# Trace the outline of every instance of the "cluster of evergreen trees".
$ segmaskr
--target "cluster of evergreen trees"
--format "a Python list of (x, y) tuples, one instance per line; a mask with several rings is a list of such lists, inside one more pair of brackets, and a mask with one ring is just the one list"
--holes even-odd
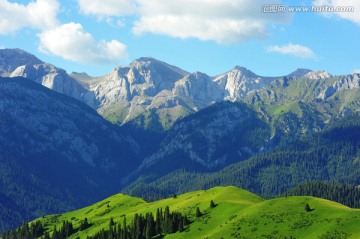
[(51, 238), (47, 232), (45, 234), (44, 239), (61, 239), (65, 239), (72, 235), (72, 234), (76, 232), (76, 231), (73, 226), (71, 222), (67, 221), (64, 221), (62, 226), (60, 230), (57, 230), (56, 225), (54, 228), (53, 233)]
[[(178, 232), (182, 232), (189, 223), (190, 222), (187, 217), (178, 212), (170, 212), (168, 205), (163, 212), (162, 208), (158, 209), (157, 208), (156, 217), (151, 213), (146, 213), (146, 215), (139, 214), (135, 214), (133, 222), (129, 226), (126, 222), (126, 218), (125, 216), (122, 223), (118, 222), (116, 223), (111, 217), (108, 230), (102, 230), (93, 236), (88, 236), (87, 239), (149, 239), (157, 235), (168, 234)], [(65, 239), (77, 232), (88, 228), (91, 226), (86, 217), (80, 224), (79, 228), (75, 229), (72, 223), (68, 221), (63, 221), (62, 227), (58, 230), (55, 225), (51, 236), (45, 229), (40, 221), (37, 221), (31, 224), (25, 223), (17, 229), (12, 231), (6, 232), (0, 238), (5, 239), (35, 239), (40, 237), (44, 239)]]
[(41, 222), (39, 221), (34, 222), (36, 223), (31, 223), (30, 225), (27, 223), (25, 223), (17, 229), (12, 231), (6, 232), (2, 235), (2, 238), (5, 239), (33, 239), (37, 238), (41, 236), (45, 233), (45, 230)]
[(163, 212), (161, 208), (157, 210), (156, 215), (156, 219), (152, 213), (148, 213), (144, 216), (141, 214), (135, 214), (133, 222), (129, 225), (126, 224), (126, 217), (124, 217), (123, 223), (115, 223), (111, 218), (109, 225), (109, 230), (102, 230), (93, 236), (87, 237), (87, 239), (149, 239), (157, 235), (168, 234), (178, 232), (182, 232), (189, 223), (188, 218), (180, 213), (176, 212), (170, 212), (168, 205)]
[(36, 221), (35, 223), (25, 223), (17, 229), (12, 231), (6, 232), (2, 235), (2, 239), (34, 239), (38, 238), (47, 239), (65, 239), (70, 237), (70, 236), (78, 231), (84, 230), (91, 226), (88, 222), (86, 218), (81, 222), (79, 229), (75, 229), (72, 223), (68, 221), (63, 221), (62, 226), (59, 230), (54, 225), (52, 236), (50, 236), (49, 232), (45, 229), (40, 221)]

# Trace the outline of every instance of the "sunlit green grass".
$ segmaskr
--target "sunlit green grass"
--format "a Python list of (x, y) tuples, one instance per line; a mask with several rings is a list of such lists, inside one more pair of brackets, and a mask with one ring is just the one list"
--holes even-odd
[[(72, 237), (86, 238), (86, 235), (92, 235), (102, 229), (108, 229), (111, 216), (116, 223), (122, 223), (125, 215), (128, 223), (131, 223), (135, 213), (142, 214), (149, 212), (157, 213), (155, 209), (169, 206), (171, 211), (178, 211), (189, 216), (193, 222), (184, 232), (168, 235), (164, 238), (283, 238), (291, 236), (297, 238), (360, 238), (360, 210), (352, 209), (337, 203), (322, 199), (310, 197), (292, 197), (264, 200), (259, 197), (244, 190), (234, 187), (216, 187), (209, 190), (192, 192), (159, 201), (148, 203), (141, 199), (127, 196), (122, 194), (117, 194), (91, 206), (61, 215), (54, 215), (39, 219), (50, 231), (55, 224), (60, 228), (63, 220), (68, 220), (73, 222), (75, 228), (79, 227), (81, 221), (86, 217), (93, 225), (85, 231), (76, 233)], [(196, 206), (200, 208), (203, 216), (199, 218), (195, 217)], [(307, 202), (314, 211), (305, 212), (305, 206)], [(211, 199), (218, 205), (214, 208), (210, 208)]]

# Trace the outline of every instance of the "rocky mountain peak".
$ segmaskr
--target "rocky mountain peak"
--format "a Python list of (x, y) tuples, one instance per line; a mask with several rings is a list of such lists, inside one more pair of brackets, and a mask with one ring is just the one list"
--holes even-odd
[(325, 79), (333, 77), (331, 74), (323, 70), (318, 70), (320, 71), (312, 71), (308, 73), (303, 77), (311, 79), (315, 80), (318, 80)]
[(206, 74), (202, 72), (197, 71), (189, 75), (190, 78), (208, 78), (210, 77)]
[[(174, 92), (175, 94), (183, 97), (187, 97), (195, 100), (194, 104), (201, 108), (205, 105), (210, 103), (217, 101), (223, 98), (222, 92), (219, 88), (219, 86), (212, 81), (211, 77), (204, 73), (198, 71), (186, 76), (180, 80), (175, 83), (175, 87)], [(204, 102), (200, 104), (199, 102)]]
[(167, 64), (155, 58), (151, 57), (141, 57), (139, 58), (134, 60), (131, 64), (137, 64), (135, 63), (144, 64), (149, 64), (160, 63)]
[(130, 64), (130, 68), (135, 68), (140, 71), (146, 71), (148, 70), (157, 72), (161, 75), (167, 74), (170, 76), (174, 75), (175, 78), (179, 79), (183, 77), (184, 76), (189, 74), (190, 73), (177, 67), (166, 63), (151, 57), (142, 57), (135, 60)]
[(293, 78), (299, 78), (303, 77), (307, 74), (311, 72), (312, 72), (312, 70), (303, 68), (299, 68), (297, 69), (293, 72), (286, 76)]
[(259, 76), (257, 75), (253, 72), (244, 67), (239, 66), (235, 66), (233, 70), (230, 72), (237, 72), (238, 75), (239, 73), (243, 76), (247, 77), (248, 78), (256, 78)]
[(30, 65), (43, 64), (43, 62), (33, 55), (23, 50), (19, 49), (0, 49), (0, 76), (9, 76), (14, 70), (20, 66), (26, 65)]

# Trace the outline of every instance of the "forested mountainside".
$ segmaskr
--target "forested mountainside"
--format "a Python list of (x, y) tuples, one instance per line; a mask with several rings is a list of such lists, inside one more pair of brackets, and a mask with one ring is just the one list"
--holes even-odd
[(360, 114), (356, 113), (342, 119), (334, 121), (326, 126), (323, 131), (310, 134), (306, 137), (297, 138), (293, 138), (293, 135), (283, 136), (278, 146), (274, 149), (267, 152), (258, 154), (240, 162), (231, 165), (218, 172), (210, 173), (201, 173), (189, 170), (178, 170), (164, 175), (144, 174), (134, 183), (125, 190), (126, 193), (143, 197), (151, 200), (196, 189), (206, 189), (218, 185), (233, 185), (244, 188), (258, 194), (265, 196), (272, 196), (283, 193), (291, 188), (308, 181), (321, 180), (343, 183), (360, 184), (359, 150), (360, 144)]
[(62, 212), (93, 202), (120, 190), (120, 180), (123, 175), (134, 169), (140, 164), (141, 148), (133, 138), (105, 120), (93, 110), (83, 103), (71, 98), (50, 90), (38, 84), (23, 78), (0, 78), (0, 196), (1, 224), (0, 231), (17, 225), (23, 221), (49, 213)]

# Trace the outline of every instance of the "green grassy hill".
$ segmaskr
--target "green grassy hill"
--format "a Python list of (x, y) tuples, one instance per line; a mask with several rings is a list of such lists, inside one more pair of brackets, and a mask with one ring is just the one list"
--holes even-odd
[[(156, 213), (156, 209), (169, 206), (171, 211), (177, 211), (188, 216), (192, 222), (182, 233), (169, 234), (164, 238), (269, 238), (360, 238), (360, 209), (352, 209), (332, 201), (311, 197), (286, 197), (269, 200), (265, 200), (245, 190), (229, 186), (231, 187), (216, 187), (209, 190), (196, 191), (170, 198), (149, 203), (141, 199), (120, 194), (115, 195), (88, 207), (61, 215), (51, 215), (38, 219), (50, 232), (56, 226), (60, 229), (64, 220), (71, 221), (76, 229), (85, 218), (93, 225), (86, 230), (73, 234), (70, 238), (84, 238), (88, 235), (92, 235), (101, 230), (109, 228), (110, 217), (117, 223), (123, 223), (123, 218), (126, 214), (127, 223), (131, 223), (135, 213), (144, 215), (148, 212)], [(200, 218), (195, 217), (196, 206), (203, 214)], [(211, 199), (218, 205), (214, 208), (210, 208)], [(313, 211), (308, 212), (304, 209), (307, 203)]]

